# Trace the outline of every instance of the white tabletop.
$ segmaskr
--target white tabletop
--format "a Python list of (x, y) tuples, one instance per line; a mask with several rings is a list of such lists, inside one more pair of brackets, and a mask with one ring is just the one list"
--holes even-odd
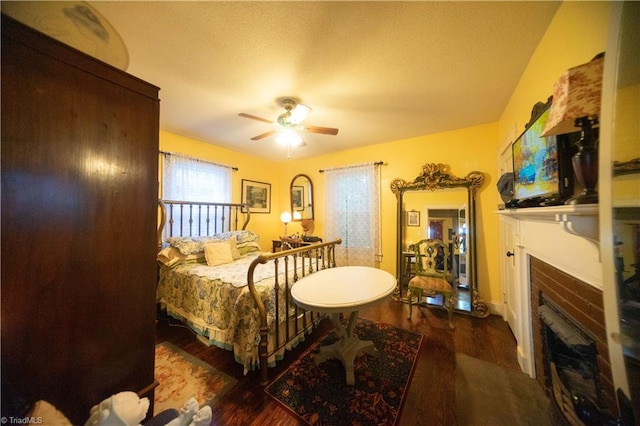
[(297, 305), (305, 309), (321, 312), (332, 313), (358, 310), (376, 305), (392, 294), (396, 286), (396, 281), (394, 276), (387, 272), (376, 268), (360, 266), (346, 266), (322, 270), (302, 278), (292, 286), (291, 293), (293, 299)]

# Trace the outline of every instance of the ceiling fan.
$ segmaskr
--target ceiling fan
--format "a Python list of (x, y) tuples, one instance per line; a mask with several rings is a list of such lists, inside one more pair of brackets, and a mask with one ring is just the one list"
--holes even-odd
[[(239, 116), (264, 122), (270, 124), (275, 124), (286, 130), (288, 129), (330, 135), (335, 135), (339, 132), (337, 128), (333, 128), (314, 126), (306, 126), (301, 124), (312, 109), (305, 105), (297, 103), (290, 99), (283, 99), (282, 105), (286, 112), (280, 115), (275, 122), (267, 119), (244, 113), (240, 113)], [(251, 138), (251, 140), (259, 140), (270, 136), (278, 132), (278, 128), (256, 136)]]

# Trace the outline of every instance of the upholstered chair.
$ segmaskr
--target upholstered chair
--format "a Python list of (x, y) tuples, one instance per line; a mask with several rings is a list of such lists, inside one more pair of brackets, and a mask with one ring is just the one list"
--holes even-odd
[(443, 299), (443, 306), (447, 309), (450, 328), (454, 328), (452, 321), (452, 316), (454, 304), (454, 294), (453, 287), (450, 282), (451, 278), (449, 272), (448, 260), (449, 256), (447, 245), (440, 240), (432, 239), (424, 239), (414, 244), (415, 256), (415, 275), (409, 282), (408, 286), (409, 320), (411, 319), (412, 311), (413, 297), (416, 296), (419, 303), (424, 296), (428, 296), (433, 297), (437, 295), (442, 295)]

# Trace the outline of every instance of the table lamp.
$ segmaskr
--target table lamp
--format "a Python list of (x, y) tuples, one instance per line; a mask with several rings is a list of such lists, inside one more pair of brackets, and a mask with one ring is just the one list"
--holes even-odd
[(280, 217), (281, 220), (284, 224), (284, 236), (287, 236), (287, 226), (290, 221), (291, 223), (292, 217), (291, 213), (287, 211), (288, 212), (283, 212)]
[(602, 79), (604, 64), (604, 52), (589, 62), (572, 68), (563, 73), (554, 86), (553, 99), (549, 118), (541, 136), (545, 137), (581, 131), (581, 138), (577, 143), (578, 149), (572, 158), (572, 164), (576, 177), (583, 187), (583, 193), (568, 200), (566, 204), (589, 204), (598, 202), (598, 195), (595, 189), (598, 177), (598, 128), (593, 127), (597, 125), (600, 111), (602, 84)]

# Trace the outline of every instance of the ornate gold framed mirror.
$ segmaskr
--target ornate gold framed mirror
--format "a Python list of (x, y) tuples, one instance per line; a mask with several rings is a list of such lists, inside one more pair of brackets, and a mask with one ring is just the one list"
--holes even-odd
[[(394, 296), (396, 301), (406, 302), (407, 285), (413, 274), (414, 253), (411, 249), (414, 243), (427, 238), (441, 239), (448, 247), (451, 283), (455, 294), (454, 310), (484, 318), (490, 314), (488, 305), (479, 298), (477, 288), (476, 242), (475, 237), (476, 216), (475, 211), (475, 197), (484, 180), (483, 172), (473, 171), (461, 178), (450, 173), (449, 166), (439, 163), (426, 163), (422, 168), (422, 173), (410, 182), (398, 178), (391, 181), (391, 189), (397, 200), (397, 252), (396, 250), (398, 284)], [(423, 303), (436, 306), (442, 304), (437, 300), (428, 297)]]

